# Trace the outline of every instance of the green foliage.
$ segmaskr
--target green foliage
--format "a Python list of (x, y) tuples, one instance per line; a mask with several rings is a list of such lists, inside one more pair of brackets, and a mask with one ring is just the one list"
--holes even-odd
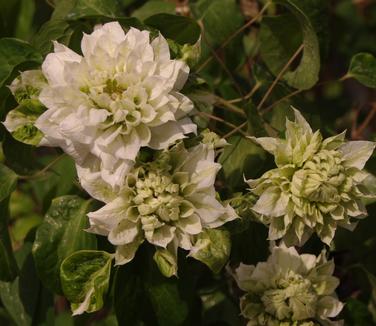
[(93, 201), (86, 201), (76, 196), (63, 196), (53, 200), (50, 208), (47, 213), (43, 222), (39, 227), (37, 231), (33, 247), (33, 254), (37, 270), (40, 277), (45, 286), (51, 290), (58, 293), (62, 293), (60, 279), (60, 266), (63, 260), (76, 251), (86, 249), (96, 249), (96, 240), (95, 236), (84, 231), (88, 225), (86, 214), (93, 209)]
[(17, 175), (11, 170), (4, 165), (0, 163), (0, 281), (10, 281), (14, 280), (17, 275), (18, 270), (17, 266), (12, 250), (8, 229), (9, 210), (8, 207), (9, 197), (12, 191), (15, 189), (17, 180)]
[(72, 310), (74, 314), (79, 314), (83, 312), (93, 312), (102, 308), (104, 304), (104, 296), (108, 290), (113, 256), (103, 251), (84, 250), (74, 252), (61, 263), (60, 271), (61, 285), (64, 294), (71, 304)]
[(376, 88), (376, 58), (372, 54), (366, 53), (359, 53), (352, 58), (350, 65), (349, 70), (346, 77), (350, 77), (354, 78), (364, 85), (371, 88)]
[(29, 62), (35, 63), (36, 64), (41, 63), (42, 59), (41, 55), (31, 46), (27, 43), (23, 41), (17, 39), (9, 38), (0, 39), (0, 86), (1, 88), (11, 75), (14, 70), (20, 65)]
[[(348, 128), (347, 138), (376, 140), (373, 91), (376, 87), (376, 45), (373, 41), (376, 34), (376, 6), (372, 1), (282, 0), (237, 1), (233, 0), (198, 0), (186, 2), (154, 0), (14, 0), (0, 2), (0, 115), (3, 122), (9, 111), (25, 122), (11, 134), (0, 124), (0, 324), (28, 326), (113, 325), (241, 325), (245, 323), (239, 311), (239, 299), (242, 294), (230, 279), (229, 269), (235, 269), (240, 263), (253, 264), (266, 260), (269, 254), (268, 228), (258, 222), (258, 217), (250, 208), (257, 200), (256, 196), (247, 196), (245, 178), (259, 178), (262, 173), (275, 167), (272, 157), (245, 136), (272, 137), (284, 135), (286, 117), (292, 118), (291, 105), (302, 111), (314, 128), (329, 136)], [(32, 99), (18, 105), (7, 87), (21, 71), (38, 68), (57, 40), (79, 53), (82, 33), (91, 33), (95, 25), (118, 20), (126, 32), (130, 26), (151, 31), (152, 39), (160, 32), (167, 38), (173, 58), (185, 60), (191, 69), (189, 79), (181, 92), (191, 98), (198, 112), (193, 112), (193, 119), (199, 126), (199, 133), (206, 127), (227, 139), (228, 145), (218, 151), (217, 160), (222, 166), (216, 181), (216, 191), (233, 206), (241, 217), (215, 230), (208, 229), (194, 238), (192, 257), (186, 257), (188, 252), (179, 249), (176, 256), (169, 250), (142, 245), (131, 262), (123, 266), (112, 266), (114, 247), (105, 237), (88, 233), (88, 213), (101, 205), (89, 197), (78, 184), (75, 163), (68, 155), (61, 156), (60, 150), (36, 147), (43, 136), (32, 124), (44, 108)], [(346, 305), (339, 318), (345, 320), (345, 325), (368, 326), (376, 323), (376, 241), (375, 230), (376, 206), (374, 197), (365, 201), (370, 216), (359, 222), (354, 231), (339, 230), (329, 251), (336, 261), (336, 276), (340, 277), (339, 297)], [(366, 183), (371, 192), (375, 192), (376, 161), (374, 157), (367, 165), (367, 171), (373, 174)], [(319, 254), (323, 245), (313, 237), (299, 250)], [(95, 313), (72, 318), (66, 299), (70, 302), (73, 311)], [(190, 137), (185, 143), (196, 143), (199, 138)]]
[(196, 43), (200, 35), (200, 28), (196, 21), (192, 19), (185, 17), (168, 14), (164, 13), (160, 13), (149, 17), (144, 21), (145, 24), (154, 28), (160, 31), (164, 36), (173, 40), (181, 44), (185, 44), (187, 43), (192, 44)]
[[(303, 53), (298, 66), (295, 70), (286, 72), (283, 78), (290, 86), (300, 89), (308, 89), (315, 85), (318, 80), (318, 76), (320, 69), (320, 59), (319, 42), (316, 32), (309, 16), (309, 11), (305, 11), (304, 3), (310, 1), (282, 0), (278, 0), (274, 2), (284, 6), (290, 10), (295, 19), (291, 15), (269, 18), (262, 22), (263, 29), (260, 34), (261, 42), (261, 46), (260, 50), (264, 60), (269, 69), (277, 76), (284, 68), (294, 53), (298, 50), (301, 45), (303, 46)], [(297, 29), (299, 23), (301, 32), (301, 36), (293, 31)], [(288, 39), (286, 44), (286, 35), (294, 35)]]
[(175, 12), (175, 5), (172, 3), (164, 1), (160, 1), (156, 0), (158, 1), (150, 1), (146, 2), (143, 6), (137, 9), (133, 12), (132, 16), (137, 18), (141, 21), (145, 20), (149, 17), (154, 15), (163, 13), (170, 14), (174, 14)]
[(219, 273), (228, 260), (230, 255), (231, 247), (230, 235), (227, 230), (215, 229), (207, 229), (198, 235), (194, 248), (190, 256), (202, 262), (208, 266), (214, 273)]

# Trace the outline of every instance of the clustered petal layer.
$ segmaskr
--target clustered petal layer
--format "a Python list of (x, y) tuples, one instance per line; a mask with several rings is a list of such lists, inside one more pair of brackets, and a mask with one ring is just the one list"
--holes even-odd
[(88, 214), (91, 227), (88, 231), (107, 236), (109, 241), (117, 247), (116, 258), (117, 264), (124, 264), (132, 260), (139, 245), (145, 240), (160, 248), (167, 248), (175, 257), (178, 246), (186, 250), (191, 250), (194, 244), (194, 237), (206, 228), (216, 228), (238, 217), (230, 205), (223, 206), (216, 198), (214, 183), (220, 165), (214, 162), (215, 152), (213, 148), (208, 145), (203, 144), (187, 149), (180, 143), (170, 149), (159, 153), (154, 161), (137, 164), (126, 177), (125, 184), (116, 195), (107, 190), (100, 196), (100, 186), (97, 182), (87, 183), (89, 190), (107, 202), (105, 206), (97, 211)]
[(112, 22), (99, 27), (89, 35), (84, 34), (81, 44), (82, 56), (55, 41), (54, 53), (48, 54), (42, 66), (42, 70), (48, 82), (38, 98), (49, 109), (38, 118), (35, 124), (45, 135), (44, 141), (51, 146), (58, 146), (73, 157), (78, 165), (87, 168), (99, 165), (101, 176), (113, 187), (118, 185), (132, 166), (141, 147), (146, 146), (156, 149), (164, 149), (187, 134), (196, 131), (196, 127), (186, 115), (194, 108), (192, 102), (179, 91), (183, 86), (188, 76), (189, 68), (183, 61), (171, 59), (167, 41), (160, 35), (150, 42), (150, 33), (132, 28), (125, 34), (118, 22)]
[(274, 155), (277, 168), (267, 172), (258, 179), (247, 181), (253, 193), (260, 196), (253, 210), (261, 215), (260, 219), (264, 223), (269, 225), (269, 240), (275, 240), (283, 238), (284, 242), (289, 245), (303, 244), (313, 232), (316, 232), (323, 242), (329, 245), (333, 239), (337, 226), (353, 229), (356, 223), (350, 220), (363, 218), (368, 214), (361, 200), (371, 196), (363, 184), (368, 175), (363, 169), (366, 162), (372, 154), (376, 144), (368, 141), (356, 141), (344, 142), (345, 132), (324, 140), (319, 130), (314, 132), (300, 113), (295, 109), (295, 122), (287, 120), (286, 125), (286, 139), (282, 139), (266, 137), (253, 139), (269, 152)]
[(334, 266), (333, 261), (327, 261), (324, 252), (318, 257), (308, 254), (299, 255), (293, 247), (289, 248), (282, 246), (273, 248), (272, 253), (266, 262), (259, 263), (255, 266), (241, 264), (236, 271), (235, 278), (240, 288), (247, 293), (241, 299), (241, 307), (242, 315), (249, 320), (247, 326), (297, 326), (342, 325), (342, 322), (331, 321), (330, 318), (336, 317), (344, 306), (336, 297), (334, 291), (340, 281), (333, 276)]

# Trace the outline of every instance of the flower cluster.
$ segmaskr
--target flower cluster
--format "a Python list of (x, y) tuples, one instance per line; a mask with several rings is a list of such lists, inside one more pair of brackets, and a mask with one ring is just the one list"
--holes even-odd
[[(107, 236), (109, 241), (117, 248), (115, 258), (117, 264), (124, 264), (132, 260), (138, 247), (145, 240), (156, 246), (159, 255), (155, 260), (163, 266), (165, 255), (176, 260), (178, 247), (191, 251), (192, 256), (202, 260), (199, 250), (209, 250), (210, 241), (201, 249), (195, 246), (206, 237), (207, 230), (220, 227), (226, 222), (237, 218), (235, 211), (227, 204), (222, 204), (217, 198), (214, 186), (216, 175), (221, 166), (215, 162), (216, 150), (227, 144), (214, 133), (205, 131), (197, 139), (201, 140), (197, 146), (186, 148), (181, 140), (191, 133), (196, 133), (196, 126), (187, 115), (193, 110), (193, 102), (180, 92), (188, 78), (189, 68), (183, 60), (171, 59), (168, 43), (161, 34), (152, 39), (149, 32), (131, 28), (125, 33), (119, 23), (111, 22), (97, 27), (90, 35), (84, 34), (81, 43), (82, 56), (63, 45), (54, 41), (54, 52), (47, 55), (40, 70), (24, 72), (9, 86), (18, 102), (35, 100), (43, 110), (29, 116), (23, 111), (21, 117), (18, 109), (11, 111), (4, 124), (12, 132), (21, 125), (24, 131), (25, 120), (36, 131), (38, 138), (28, 139), (33, 145), (55, 146), (61, 148), (75, 160), (79, 179), (82, 186), (91, 196), (105, 203), (104, 207), (88, 214), (90, 222), (89, 232)], [(229, 254), (229, 245), (219, 261), (213, 265), (222, 267)], [(143, 147), (148, 147), (153, 159), (148, 161), (142, 159)]]
[(248, 326), (278, 326), (282, 325), (293, 326), (341, 325), (341, 322), (330, 321), (330, 318), (337, 317), (344, 305), (336, 298), (334, 291), (340, 281), (333, 276), (334, 266), (333, 261), (327, 261), (324, 252), (318, 257), (308, 254), (299, 255), (293, 247), (287, 248), (282, 246), (273, 248), (272, 253), (266, 262), (259, 263), (255, 266), (240, 265), (236, 272), (235, 278), (240, 288), (247, 293), (241, 298), (241, 310), (244, 317), (249, 319)]
[(371, 196), (363, 184), (368, 175), (363, 169), (366, 162), (372, 154), (376, 144), (368, 141), (358, 141), (344, 142), (345, 132), (324, 140), (319, 130), (314, 133), (310, 126), (299, 112), (295, 109), (295, 122), (286, 121), (286, 139), (268, 138), (252, 138), (266, 150), (274, 155), (277, 168), (267, 172), (258, 179), (247, 181), (253, 193), (260, 196), (253, 210), (261, 215), (260, 219), (264, 223), (269, 225), (269, 240), (283, 239), (287, 245), (303, 244), (315, 231), (324, 243), (330, 245), (338, 225), (352, 230), (356, 224), (351, 218), (359, 219), (363, 218), (368, 214), (361, 200)]
[[(227, 203), (222, 203), (216, 193), (214, 183), (221, 165), (215, 162), (216, 153), (228, 143), (213, 132), (203, 131), (196, 137), (186, 142), (182, 139), (197, 133), (197, 127), (189, 116), (194, 107), (193, 102), (181, 92), (189, 74), (189, 67), (184, 61), (194, 60), (198, 44), (182, 48), (183, 60), (171, 59), (168, 43), (162, 35), (153, 38), (150, 32), (131, 28), (125, 33), (119, 22), (112, 22), (96, 27), (92, 34), (83, 34), (81, 45), (82, 55), (76, 53), (64, 45), (54, 42), (54, 52), (47, 55), (41, 69), (23, 72), (9, 87), (19, 105), (7, 115), (4, 125), (16, 139), (31, 145), (59, 147), (75, 160), (80, 184), (94, 198), (104, 203), (103, 207), (88, 214), (90, 225), (88, 232), (105, 236), (116, 249), (115, 255), (105, 253), (106, 267), (109, 271), (114, 256), (117, 266), (131, 262), (141, 244), (147, 242), (156, 248), (154, 259), (165, 276), (176, 275), (178, 247), (188, 251), (190, 256), (203, 262), (215, 272), (219, 272), (230, 256), (230, 232), (219, 227), (241, 215), (245, 226), (256, 217), (269, 227), (269, 240), (282, 240), (280, 247), (274, 247), (268, 260), (253, 266), (240, 265), (235, 276), (240, 288), (246, 292), (241, 301), (241, 311), (250, 326), (296, 326), (341, 325), (331, 319), (338, 315), (343, 307), (334, 294), (339, 279), (333, 277), (334, 263), (326, 260), (324, 252), (318, 257), (306, 254), (299, 255), (292, 245), (301, 245), (315, 232), (325, 244), (330, 245), (338, 225), (353, 230), (357, 220), (368, 215), (362, 199), (373, 197), (363, 183), (369, 175), (362, 169), (375, 148), (375, 143), (366, 141), (345, 142), (345, 133), (324, 139), (319, 130), (314, 132), (300, 113), (295, 110), (295, 121), (286, 121), (285, 139), (267, 137), (251, 138), (275, 157), (276, 168), (269, 171), (257, 179), (247, 181), (251, 191), (235, 196), (231, 201), (236, 211)], [(87, 311), (95, 289), (90, 289), (77, 312)]]

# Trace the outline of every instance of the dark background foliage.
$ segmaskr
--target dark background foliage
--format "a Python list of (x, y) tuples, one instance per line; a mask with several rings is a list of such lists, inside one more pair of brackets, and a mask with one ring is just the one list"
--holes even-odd
[[(203, 90), (191, 93), (198, 109), (195, 121), (203, 128), (207, 127), (226, 138), (233, 145), (226, 148), (219, 159), (223, 166), (216, 186), (223, 198), (230, 198), (244, 190), (243, 173), (248, 178), (257, 177), (273, 166), (272, 158), (243, 135), (283, 134), (286, 116), (291, 117), (291, 104), (301, 110), (315, 128), (320, 128), (327, 137), (347, 128), (347, 138), (376, 140), (376, 65), (374, 56), (376, 52), (376, 1), (369, 0), (279, 0), (264, 8), (266, 1), (244, 0), (170, 0), (0, 0), (0, 117), (3, 122), (7, 112), (16, 105), (6, 86), (21, 71), (40, 66), (43, 56), (52, 49), (51, 40), (57, 40), (78, 51), (82, 32), (90, 32), (96, 23), (118, 20), (125, 26), (157, 28), (170, 39), (173, 52), (178, 56), (182, 44), (196, 42), (202, 28), (202, 51), (200, 61), (192, 63), (192, 76), (184, 91), (199, 87)], [(64, 237), (76, 239), (74, 250), (92, 246), (112, 252), (104, 238), (93, 239), (81, 232), (86, 222), (82, 202), (76, 202), (68, 211), (52, 198), (66, 195), (88, 197), (78, 185), (72, 160), (56, 150), (37, 148), (17, 142), (1, 126), (0, 177), (0, 268), (0, 294), (0, 325), (118, 325), (144, 325), (244, 325), (239, 315), (238, 301), (240, 294), (224, 271), (216, 276), (205, 265), (181, 255), (179, 262), (179, 279), (165, 279), (158, 271), (151, 257), (150, 247), (143, 247), (133, 262), (123, 267), (113, 269), (112, 286), (105, 300), (105, 307), (97, 313), (71, 317), (68, 303), (61, 293), (59, 281), (48, 276), (58, 273), (59, 263), (68, 254), (62, 244)], [(376, 318), (376, 203), (369, 202), (369, 217), (361, 221), (354, 232), (339, 230), (330, 252), (336, 263), (336, 274), (342, 281), (337, 293), (346, 306), (341, 316), (349, 326), (373, 325)], [(238, 206), (244, 220), (228, 225), (233, 241), (230, 265), (235, 266), (240, 262), (255, 264), (268, 256), (267, 231), (265, 227), (250, 220), (249, 211)], [(66, 221), (59, 219), (63, 233), (45, 225), (35, 232), (44, 220), (56, 216), (75, 215), (81, 228), (75, 228)], [(32, 242), (43, 241), (43, 231), (54, 241), (55, 251), (47, 255), (44, 251), (31, 255)], [(323, 245), (314, 237), (301, 250), (318, 254)], [(371, 173), (376, 174), (375, 155), (366, 166)], [(160, 14), (176, 14), (193, 19), (184, 21)], [(365, 52), (372, 55), (351, 60), (356, 54)], [(375, 189), (375, 178), (369, 185)], [(13, 38), (27, 41), (29, 45)]]

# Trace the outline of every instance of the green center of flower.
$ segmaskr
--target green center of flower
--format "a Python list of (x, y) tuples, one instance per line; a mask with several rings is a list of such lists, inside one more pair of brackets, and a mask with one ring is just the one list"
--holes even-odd
[(178, 173), (172, 176), (167, 170), (146, 170), (140, 169), (139, 176), (135, 182), (132, 202), (137, 209), (138, 213), (141, 218), (142, 228), (146, 231), (152, 230), (166, 224), (172, 225), (182, 217), (191, 216), (194, 210), (191, 203), (184, 199), (184, 187), (188, 180), (188, 174), (184, 173)]
[(141, 124), (151, 122), (155, 116), (155, 111), (153, 107), (149, 102), (150, 90), (144, 87), (141, 83), (139, 77), (124, 72), (122, 73), (117, 73), (114, 78), (107, 78), (103, 83), (99, 83), (99, 86), (87, 87), (82, 87), (80, 90), (88, 95), (94, 106), (99, 109), (105, 109), (109, 113), (106, 120), (103, 124), (103, 128), (115, 127), (120, 130), (120, 133), (125, 135), (130, 134), (132, 130)]
[(310, 160), (306, 162), (302, 168), (295, 172), (292, 179), (291, 190), (296, 203), (301, 199), (307, 205), (316, 205), (323, 213), (327, 213), (327, 206), (331, 207), (341, 201), (341, 194), (350, 190), (351, 188), (351, 181), (346, 177), (345, 170), (342, 164), (342, 159), (340, 153), (337, 151), (321, 150)]
[(298, 321), (312, 318), (315, 316), (317, 296), (311, 282), (300, 275), (290, 271), (289, 273), (275, 282), (275, 288), (267, 290), (263, 293), (261, 299), (264, 304), (265, 311), (280, 320), (288, 320), (292, 319)]

